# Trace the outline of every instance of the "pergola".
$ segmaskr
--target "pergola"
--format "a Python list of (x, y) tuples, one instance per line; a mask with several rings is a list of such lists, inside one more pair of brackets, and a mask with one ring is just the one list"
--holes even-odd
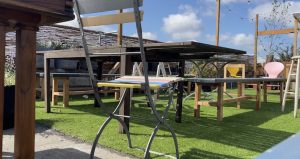
[[(295, 20), (294, 21), (294, 28), (283, 29), (277, 30), (267, 30), (259, 31), (258, 29), (259, 21), (259, 17), (258, 13), (256, 16), (255, 31), (255, 36), (254, 55), (254, 77), (256, 77), (257, 73), (257, 62), (258, 44), (258, 37), (261, 36), (273, 35), (284, 34), (294, 33), (294, 39), (293, 56), (297, 55), (297, 48), (298, 38), (299, 28), (298, 28), (300, 20), (300, 12), (298, 13), (294, 13), (293, 15)], [(216, 0), (216, 46), (219, 46), (220, 22), (220, 16), (221, 0)]]
[(293, 56), (297, 55), (297, 50), (298, 36), (299, 30), (298, 25), (300, 21), (300, 13), (295, 13), (294, 16), (294, 28), (283, 29), (273, 30), (266, 30), (260, 31), (258, 30), (259, 22), (259, 16), (260, 15), (256, 14), (255, 32), (255, 36), (254, 53), (254, 77), (256, 77), (257, 73), (257, 63), (258, 45), (258, 37), (261, 36), (275, 35), (284, 34), (294, 33), (294, 43), (293, 52)]

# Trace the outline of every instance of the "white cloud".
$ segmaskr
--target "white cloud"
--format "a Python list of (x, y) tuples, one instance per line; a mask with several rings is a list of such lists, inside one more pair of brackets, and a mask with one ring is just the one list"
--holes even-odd
[[(235, 48), (237, 49), (244, 50), (251, 54), (253, 52), (254, 42), (254, 35), (250, 34), (238, 33), (239, 34), (224, 33), (226, 34), (221, 34), (219, 39), (220, 43), (220, 46)], [(216, 42), (216, 38), (215, 35), (207, 34), (206, 37), (209, 42), (214, 44)]]
[[(147, 32), (143, 32), (143, 38), (146, 39), (153, 40), (157, 40), (157, 35), (155, 33)], [(137, 34), (136, 33), (131, 36), (133, 37), (137, 37)]]
[[(270, 1), (271, 0), (221, 0), (221, 4), (225, 4), (240, 3), (256, 3), (254, 4), (258, 3), (262, 3)], [(204, 2), (209, 3), (216, 3), (216, 0), (204, 0)], [(198, 0), (198, 2), (202, 1), (203, 3), (203, 0)]]
[(181, 5), (179, 8), (179, 13), (175, 14), (172, 14), (168, 16), (163, 18), (163, 31), (171, 36), (172, 39), (177, 40), (193, 40), (198, 38), (201, 34), (201, 20), (197, 15), (197, 11), (193, 9), (190, 5)]
[[(260, 16), (260, 20), (265, 21), (265, 18), (263, 17), (269, 17), (272, 12), (273, 6), (271, 2), (267, 2), (269, 3), (263, 3), (265, 4), (258, 5), (254, 8), (249, 9), (249, 18), (251, 19), (255, 19), (256, 14), (259, 14)], [(285, 19), (286, 24), (290, 27), (294, 25), (294, 19), (292, 13), (297, 12), (299, 12), (300, 4), (300, 2), (286, 1), (286, 7), (289, 3), (290, 4), (287, 15), (282, 19)], [(280, 13), (284, 10), (282, 6), (281, 8), (278, 9), (279, 14)]]

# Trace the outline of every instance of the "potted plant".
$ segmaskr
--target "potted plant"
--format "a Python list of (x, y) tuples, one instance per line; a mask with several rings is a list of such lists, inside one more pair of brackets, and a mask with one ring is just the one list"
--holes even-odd
[(7, 56), (5, 66), (5, 73), (4, 86), (5, 84), (4, 91), (4, 110), (3, 127), (4, 131), (6, 129), (13, 128), (14, 126), (14, 115), (15, 89), (15, 72), (14, 61), (12, 57)]

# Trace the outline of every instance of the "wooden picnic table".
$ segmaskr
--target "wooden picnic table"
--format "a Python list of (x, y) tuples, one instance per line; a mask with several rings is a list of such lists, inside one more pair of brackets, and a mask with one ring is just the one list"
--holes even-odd
[[(195, 42), (176, 42), (172, 43), (157, 43), (145, 44), (145, 49), (146, 57), (148, 62), (179, 62), (179, 77), (184, 77), (185, 61), (193, 59), (208, 59), (216, 54), (221, 55), (225, 55), (234, 54), (238, 55), (245, 54), (245, 51), (238, 50), (206, 44)], [(98, 67), (101, 68), (103, 61), (110, 61), (121, 62), (120, 72), (121, 76), (127, 75), (131, 75), (132, 67), (134, 62), (141, 61), (140, 56), (139, 49), (139, 45), (127, 45), (129, 46), (114, 47), (92, 48), (90, 50), (90, 56), (98, 60)], [(66, 50), (60, 50), (37, 52), (44, 55), (44, 63), (45, 79), (45, 106), (46, 112), (50, 112), (50, 78), (49, 80), (50, 72), (50, 59), (70, 59), (83, 58), (85, 57), (83, 49), (70, 49)], [(181, 122), (182, 108), (183, 86), (183, 82), (179, 82), (178, 89), (175, 121), (179, 123)], [(130, 92), (126, 96), (127, 100), (124, 101), (121, 110), (121, 114), (128, 116), (130, 115)], [(129, 119), (124, 119), (126, 122), (129, 128)], [(124, 132), (122, 126), (120, 126), (120, 131)], [(101, 71), (96, 73), (101, 77)]]
[[(218, 121), (222, 121), (223, 117), (223, 104), (235, 102), (237, 102), (237, 108), (240, 109), (240, 102), (243, 100), (251, 99), (255, 98), (256, 100), (256, 105), (255, 109), (258, 111), (260, 109), (261, 105), (261, 84), (263, 84), (263, 97), (265, 104), (267, 101), (267, 82), (278, 82), (280, 85), (280, 92), (279, 94), (280, 98), (280, 102), (282, 102), (283, 92), (284, 83), (286, 82), (286, 78), (190, 78), (185, 80), (196, 83), (195, 84), (195, 89), (194, 112), (194, 116), (199, 118), (200, 114), (200, 106), (216, 106), (217, 108), (217, 119)], [(201, 95), (201, 91), (202, 85), (213, 85), (217, 86), (217, 100), (215, 101), (203, 101), (205, 102), (200, 101)], [(228, 83), (226, 82), (233, 82), (238, 83), (237, 95), (238, 96), (234, 98), (224, 99), (224, 83)], [(242, 84), (244, 83), (253, 83), (257, 84), (256, 91), (256, 96), (248, 96), (244, 94)]]
[(5, 47), (5, 42), (6, 32), (12, 31), (16, 31), (16, 73), (15, 96), (15, 124), (14, 131), (15, 135), (14, 152), (14, 158), (23, 159), (34, 159), (34, 153), (35, 123), (35, 85), (36, 35), (39, 26), (49, 24), (66, 21), (74, 19), (72, 8), (73, 6), (72, 0), (54, 0), (50, 1), (38, 0), (0, 0), (0, 80), (0, 135), (1, 133), (0, 142), (0, 159), (2, 158), (2, 140), (3, 128), (2, 124), (3, 122), (4, 80)]

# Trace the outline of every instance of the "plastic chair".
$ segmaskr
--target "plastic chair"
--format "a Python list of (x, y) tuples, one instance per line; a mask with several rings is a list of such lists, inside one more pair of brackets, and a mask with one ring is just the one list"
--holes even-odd
[[(150, 157), (149, 151), (153, 141), (160, 126), (165, 126), (169, 131), (173, 137), (176, 153), (176, 158), (179, 158), (178, 145), (176, 135), (173, 129), (166, 121), (168, 112), (171, 104), (174, 87), (173, 83), (178, 81), (181, 78), (148, 78), (148, 67), (144, 47), (142, 34), (141, 17), (143, 15), (139, 8), (142, 6), (142, 0), (75, 0), (74, 10), (79, 24), (87, 66), (94, 91), (95, 97), (98, 103), (108, 116), (104, 123), (101, 125), (94, 141), (90, 156), (91, 159), (94, 159), (94, 152), (101, 134), (112, 119), (116, 119), (123, 126), (128, 139), (128, 144), (130, 148), (132, 147), (131, 143), (130, 134), (126, 125), (122, 118), (130, 118), (130, 116), (126, 116), (118, 113), (127, 93), (128, 93), (130, 88), (137, 88), (145, 90), (145, 93), (150, 106), (157, 123), (151, 135), (146, 148), (144, 156), (146, 158)], [(144, 76), (134, 77), (131, 76), (127, 77), (123, 77), (107, 82), (99, 82), (94, 78), (91, 62), (89, 48), (88, 48), (83, 27), (127, 23), (129, 22), (135, 22), (138, 36), (141, 57), (143, 68)], [(105, 106), (100, 97), (98, 90), (98, 86), (100, 87), (104, 86), (124, 88), (125, 90), (121, 96), (118, 104), (113, 112), (108, 112), (105, 110)], [(170, 87), (169, 102), (162, 115), (157, 112), (151, 93), (151, 89), (157, 89), (161, 87)], [(112, 11), (117, 11), (124, 9), (129, 12), (114, 14), (109, 13)], [(100, 12), (105, 12), (110, 15), (104, 15)], [(130, 12), (129, 8), (133, 8), (133, 12)]]
[(277, 78), (282, 71), (284, 70), (284, 65), (282, 63), (278, 62), (270, 62), (266, 64), (265, 63), (264, 69), (267, 74), (269, 78)]
[(237, 76), (238, 71), (239, 73), (240, 68), (236, 67), (228, 67), (227, 69), (228, 73), (229, 71), (230, 77), (239, 78), (241, 78), (241, 76)]

